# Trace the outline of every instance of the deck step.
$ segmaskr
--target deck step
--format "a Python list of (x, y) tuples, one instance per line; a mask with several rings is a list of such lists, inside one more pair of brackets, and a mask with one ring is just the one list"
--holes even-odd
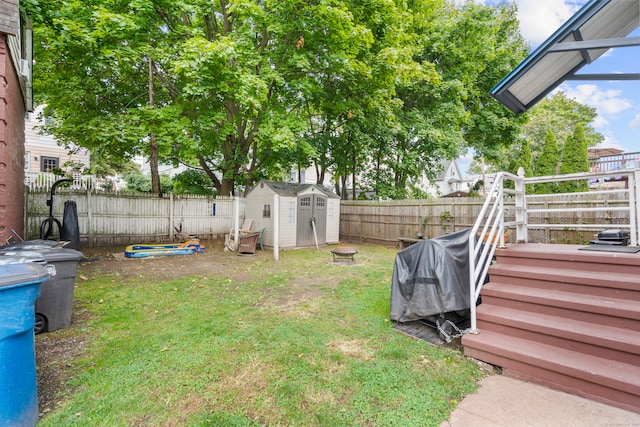
[(498, 332), (503, 334), (532, 340), (566, 349), (635, 365), (640, 366), (640, 331), (609, 326), (551, 315), (486, 304), (481, 304), (478, 308), (478, 327), (481, 332), (488, 331)]
[(562, 269), (524, 265), (506, 264), (497, 264), (490, 267), (489, 273), (491, 281), (495, 283), (507, 283), (516, 285), (527, 286), (606, 296), (614, 296), (618, 298), (640, 300), (640, 275), (619, 273), (614, 275), (608, 272), (599, 272), (569, 269)]
[(489, 281), (481, 290), (481, 303), (477, 308), (477, 326), (480, 334), (467, 334), (462, 338), (465, 354), (502, 367), (505, 374), (544, 384), (551, 387), (640, 413), (640, 253), (584, 251), (580, 245), (515, 244), (496, 251), (496, 261), (489, 269)]
[(640, 413), (640, 367), (625, 363), (614, 361), (512, 336), (489, 331), (483, 331), (476, 335), (467, 333), (462, 340), (465, 354), (502, 367), (505, 374), (533, 380), (551, 387), (570, 392)]
[(579, 250), (586, 245), (559, 245), (537, 244), (518, 244), (508, 246), (504, 249), (497, 249), (495, 255), (499, 264), (507, 264), (526, 265), (534, 267), (570, 269), (593, 272), (640, 275), (640, 253), (622, 253)]
[(594, 313), (614, 317), (630, 319), (640, 322), (640, 307), (637, 301), (599, 296), (580, 294), (550, 289), (544, 289), (514, 285), (508, 286), (501, 284), (490, 282), (482, 288), (483, 302), (488, 298), (518, 301), (532, 303), (542, 306), (560, 307), (564, 309), (587, 313)]

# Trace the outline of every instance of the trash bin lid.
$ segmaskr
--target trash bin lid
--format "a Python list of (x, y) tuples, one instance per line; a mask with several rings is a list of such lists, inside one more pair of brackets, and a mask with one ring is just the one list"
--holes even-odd
[[(37, 254), (47, 262), (80, 261), (84, 256), (82, 253), (73, 249), (69, 249), (57, 247), (53, 247), (44, 245), (37, 245), (33, 244), (29, 245), (16, 246), (10, 245), (2, 249), (19, 255), (26, 251), (30, 254)], [(35, 255), (28, 255), (32, 257)]]
[(8, 245), (0, 246), (0, 250), (15, 249), (23, 249), (28, 250), (48, 248), (62, 247), (69, 242), (64, 242), (51, 240), (37, 239), (32, 240), (28, 240), (9, 244)]
[(46, 264), (46, 261), (42, 254), (38, 252), (28, 251), (0, 251), (0, 264), (11, 264), (33, 262), (40, 264)]
[(21, 263), (19, 262), (9, 263), (11, 257), (0, 257), (0, 290), (3, 288), (15, 285), (24, 285), (43, 282), (49, 278), (49, 274), (45, 268), (35, 263)]

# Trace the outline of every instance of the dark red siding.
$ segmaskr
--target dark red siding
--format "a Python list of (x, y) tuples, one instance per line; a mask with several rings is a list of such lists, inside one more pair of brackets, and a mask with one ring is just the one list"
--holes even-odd
[(25, 109), (17, 74), (12, 62), (5, 34), (0, 34), (0, 244), (4, 244), (12, 234), (11, 228), (22, 235), (24, 231), (24, 122)]

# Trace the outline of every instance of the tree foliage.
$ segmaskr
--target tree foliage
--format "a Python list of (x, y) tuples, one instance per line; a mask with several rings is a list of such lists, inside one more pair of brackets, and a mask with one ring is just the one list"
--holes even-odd
[[(583, 127), (578, 125), (571, 136), (567, 138), (562, 154), (562, 162), (560, 168), (560, 174), (568, 174), (584, 172), (589, 172), (588, 157), (588, 149)], [(572, 181), (564, 181), (559, 184), (559, 189), (561, 193), (580, 192), (588, 191), (588, 180), (574, 180)]]
[(572, 135), (576, 126), (581, 125), (584, 131), (585, 141), (588, 147), (595, 145), (604, 140), (604, 136), (593, 129), (592, 124), (597, 116), (596, 109), (579, 103), (575, 100), (567, 98), (565, 92), (559, 91), (549, 97), (544, 98), (530, 110), (528, 122), (522, 126), (523, 135), (531, 142), (531, 148), (535, 160), (541, 155), (546, 136), (550, 131), (555, 135), (558, 146), (561, 152), (568, 137)]
[[(535, 176), (547, 176), (556, 175), (558, 171), (559, 157), (559, 150), (555, 135), (552, 131), (547, 131), (542, 149), (542, 152), (535, 165)], [(535, 194), (552, 194), (557, 192), (557, 183), (541, 183), (535, 185)]]
[(239, 186), (249, 187), (260, 178), (286, 177), (292, 168), (316, 167), (321, 184), (327, 172), (333, 173), (344, 198), (348, 186), (372, 190), (381, 197), (410, 197), (423, 174), (432, 175), (439, 160), (454, 158), (469, 147), (488, 155), (516, 140), (522, 120), (491, 98), (488, 91), (526, 55), (527, 48), (519, 34), (514, 6), (485, 6), (469, 2), (461, 6), (439, 0), (418, 0), (407, 3), (376, 0), (260, 1), (210, 0), (53, 0), (45, 2), (29, 1), (26, 5), (34, 17), (36, 51), (35, 88), (40, 100), (48, 104), (47, 115), (54, 118), (48, 128), (60, 142), (85, 146), (102, 158), (124, 161), (135, 154), (156, 155), (160, 161), (186, 164), (207, 174), (218, 194), (233, 194)]

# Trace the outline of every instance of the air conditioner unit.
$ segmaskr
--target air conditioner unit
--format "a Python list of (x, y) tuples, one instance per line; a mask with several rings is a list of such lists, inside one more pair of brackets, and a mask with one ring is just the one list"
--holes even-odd
[(25, 59), (21, 59), (20, 62), (20, 75), (21, 75), (28, 78), (30, 75), (30, 66), (29, 61)]

